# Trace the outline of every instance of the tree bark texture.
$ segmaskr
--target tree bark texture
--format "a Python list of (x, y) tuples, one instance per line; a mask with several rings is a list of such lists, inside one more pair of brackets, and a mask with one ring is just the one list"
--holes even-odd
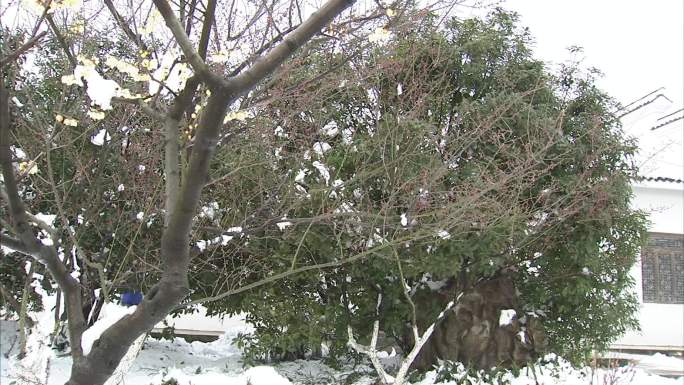
[[(534, 360), (545, 351), (547, 343), (546, 335), (539, 320), (530, 316), (525, 317), (525, 322), (517, 317), (513, 318), (509, 324), (499, 325), (501, 310), (516, 309), (518, 315), (524, 314), (517, 307), (517, 297), (514, 283), (509, 277), (501, 276), (478, 284), (464, 294), (458, 303), (436, 327), (432, 336), (423, 348), (412, 366), (413, 369), (429, 370), (441, 360), (450, 360), (480, 369), (488, 369), (494, 366), (502, 367), (523, 366)], [(425, 301), (438, 300), (439, 296), (430, 295)], [(416, 304), (420, 306), (422, 299), (416, 299)], [(418, 320), (419, 324), (430, 320)]]

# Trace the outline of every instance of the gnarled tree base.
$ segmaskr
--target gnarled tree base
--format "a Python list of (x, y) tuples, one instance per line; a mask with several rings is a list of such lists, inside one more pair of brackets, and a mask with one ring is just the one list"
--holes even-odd
[[(495, 366), (499, 367), (524, 366), (538, 357), (545, 349), (547, 344), (546, 335), (539, 319), (528, 316), (523, 316), (517, 305), (517, 295), (513, 281), (508, 277), (502, 276), (480, 283), (465, 293), (459, 302), (441, 322), (437, 325), (433, 334), (412, 365), (412, 369), (427, 370), (437, 364), (438, 359), (460, 362), (468, 366), (480, 369), (487, 369)], [(514, 316), (509, 324), (499, 325), (501, 310), (515, 309), (520, 318)]]

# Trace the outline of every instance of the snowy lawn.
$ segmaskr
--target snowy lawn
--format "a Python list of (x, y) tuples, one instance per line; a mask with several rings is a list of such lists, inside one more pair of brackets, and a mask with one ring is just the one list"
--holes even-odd
[[(232, 343), (232, 339), (239, 333), (250, 329), (238, 319), (231, 319), (224, 335), (216, 341), (207, 343), (197, 342), (189, 343), (182, 339), (164, 340), (147, 339), (142, 350), (125, 377), (125, 385), (158, 385), (175, 378), (178, 385), (212, 385), (217, 384), (248, 385), (324, 384), (371, 385), (377, 380), (370, 366), (348, 366), (340, 370), (335, 370), (317, 361), (297, 361), (278, 364), (271, 366), (243, 367), (240, 352)], [(48, 385), (64, 384), (69, 375), (71, 360), (68, 356), (58, 356), (54, 350), (29, 339), (29, 347), (38, 351), (31, 351), (22, 363), (15, 359), (19, 343), (15, 321), (0, 321), (0, 384), (31, 384), (36, 378), (43, 381), (47, 374), (37, 375), (38, 369), (47, 365)], [(586, 385), (590, 384), (613, 385), (621, 384), (646, 385), (658, 384), (667, 385), (683, 385), (684, 378), (666, 378), (650, 374), (640, 367), (631, 366), (593, 371), (589, 368), (575, 369), (561, 361), (559, 365), (536, 366), (533, 370), (524, 369), (518, 378), (508, 374), (504, 375), (512, 385), (553, 384)], [(112, 319), (127, 314), (131, 310), (114, 306), (107, 309), (105, 319), (84, 337), (84, 344), (91, 344), (98, 331), (103, 329)], [(642, 361), (649, 366), (682, 367), (682, 360), (661, 355), (632, 357), (634, 361)], [(413, 385), (429, 385), (437, 383), (438, 373), (434, 370)], [(442, 383), (454, 384), (465, 375), (456, 373), (451, 380)], [(483, 385), (489, 382), (471, 378), (473, 385)], [(26, 373), (27, 369), (32, 372), (33, 380)], [(388, 358), (387, 365), (393, 359)]]

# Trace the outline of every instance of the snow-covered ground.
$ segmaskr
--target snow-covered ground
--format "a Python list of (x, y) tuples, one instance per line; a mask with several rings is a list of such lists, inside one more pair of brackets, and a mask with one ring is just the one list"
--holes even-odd
[[(209, 385), (220, 384), (243, 385), (327, 384), (369, 385), (375, 382), (374, 372), (367, 366), (348, 366), (336, 371), (318, 361), (297, 361), (277, 364), (272, 366), (242, 367), (240, 350), (231, 342), (237, 333), (249, 330), (249, 326), (236, 317), (226, 321), (225, 334), (215, 341), (207, 343), (197, 342), (189, 343), (182, 339), (164, 340), (147, 339), (142, 350), (125, 377), (125, 385), (159, 385), (172, 378), (180, 385)], [(592, 384), (679, 385), (684, 384), (684, 378), (667, 378), (650, 374), (647, 369), (655, 367), (665, 367), (682, 368), (684, 364), (681, 359), (661, 355), (649, 356), (630, 355), (627, 359), (636, 364), (612, 369), (575, 369), (563, 362), (558, 365), (536, 365), (533, 370), (525, 369), (516, 379), (511, 375), (506, 375), (512, 385), (553, 384), (586, 385)], [(19, 346), (16, 321), (0, 321), (0, 384), (30, 384), (24, 368), (39, 368), (41, 363), (33, 362), (42, 358), (47, 360), (48, 385), (63, 384), (68, 378), (71, 360), (68, 356), (60, 356), (54, 351), (43, 346), (42, 350), (29, 352), (27, 358), (21, 363), (15, 358)], [(129, 312), (129, 309), (108, 306), (105, 318), (118, 317)], [(434, 370), (413, 385), (434, 385), (438, 376)], [(32, 372), (35, 378), (44, 379), (46, 374)], [(42, 349), (33, 342), (29, 341), (29, 348)], [(472, 384), (483, 385), (488, 382), (474, 380)], [(91, 337), (84, 337), (84, 343), (91, 343)], [(445, 384), (457, 383), (453, 379)]]

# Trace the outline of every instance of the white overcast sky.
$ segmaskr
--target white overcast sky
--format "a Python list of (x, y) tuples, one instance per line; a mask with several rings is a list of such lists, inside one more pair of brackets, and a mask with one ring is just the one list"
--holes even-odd
[(568, 57), (566, 47), (576, 44), (584, 48), (585, 64), (600, 68), (606, 75), (599, 84), (625, 104), (659, 87), (665, 87), (667, 96), (681, 106), (684, 95), (684, 0), (546, 0), (506, 0), (502, 6), (520, 12), (522, 24), (529, 27), (536, 41), (536, 53), (544, 60), (558, 61)]
[(684, 178), (684, 154), (683, 149), (684, 125), (682, 121), (651, 131), (658, 118), (682, 108), (684, 101), (684, 0), (505, 0), (502, 6), (520, 13), (522, 25), (528, 27), (536, 41), (534, 55), (552, 65), (568, 59), (567, 47), (574, 45), (583, 47), (584, 65), (601, 69), (605, 76), (599, 82), (599, 86), (623, 104), (629, 103), (660, 87), (664, 87), (663, 92), (672, 102), (661, 99), (647, 110), (623, 120), (627, 132), (639, 138), (642, 149), (641, 158), (643, 175)]

